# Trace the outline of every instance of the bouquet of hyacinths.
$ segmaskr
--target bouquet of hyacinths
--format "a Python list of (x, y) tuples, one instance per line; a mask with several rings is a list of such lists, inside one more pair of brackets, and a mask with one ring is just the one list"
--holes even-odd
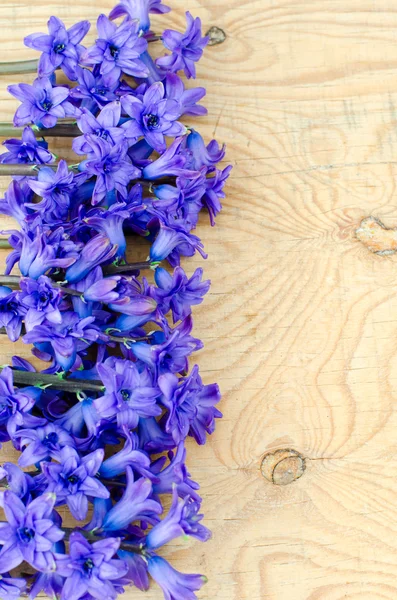
[[(0, 523), (0, 599), (34, 598), (40, 593), (63, 600), (113, 600), (130, 585), (146, 591), (150, 576), (160, 585), (167, 600), (192, 600), (206, 579), (202, 575), (178, 573), (159, 553), (163, 545), (183, 534), (207, 541), (210, 531), (201, 523), (199, 487), (185, 468), (187, 435), (201, 445), (214, 430), (220, 396), (217, 384), (203, 385), (197, 365), (189, 371), (189, 356), (203, 346), (192, 334), (191, 306), (201, 303), (210, 285), (199, 268), (189, 277), (180, 265), (180, 256), (205, 255), (201, 239), (193, 234), (201, 209), (207, 209), (213, 225), (230, 167), (216, 168), (225, 152), (214, 139), (207, 146), (200, 134), (182, 123), (185, 116), (207, 113), (199, 103), (206, 91), (200, 87), (186, 89), (179, 72), (191, 79), (208, 38), (202, 37), (200, 20), (187, 13), (187, 31), (166, 30), (159, 36), (150, 30), (149, 13), (167, 13), (170, 9), (157, 0), (123, 0), (108, 16), (98, 16), (96, 43), (87, 49), (81, 44), (91, 25), (85, 21), (68, 28), (55, 16), (48, 21), (48, 32), (29, 35), (24, 44), (42, 53), (35, 62), (0, 64), (0, 73), (39, 71), (33, 84), (9, 85), (9, 92), (21, 102), (14, 116), (15, 137), (4, 142), (7, 151), (0, 156), (0, 174), (13, 176), (0, 205), (0, 212), (16, 219), (19, 228), (5, 232), (10, 250), (4, 275), (0, 276), (0, 332), (31, 345), (33, 355), (48, 364), (40, 373), (27, 361), (17, 356), (0, 372), (0, 442), (11, 442), (19, 454), (18, 466), (7, 462), (0, 469), (1, 486), (0, 501), (6, 520)], [(72, 165), (55, 158), (46, 141), (50, 136), (70, 137), (78, 160)], [(127, 241), (138, 234), (148, 241), (148, 259), (142, 262), (127, 262)], [(168, 53), (154, 61), (148, 50), (152, 42), (163, 43)], [(58, 507), (64, 507), (78, 523), (75, 528), (64, 527)], [(139, 274), (145, 269), (154, 269), (154, 283)], [(60, 70), (70, 79), (70, 85), (56, 83)], [(11, 125), (0, 124), (0, 134), (10, 131)]]

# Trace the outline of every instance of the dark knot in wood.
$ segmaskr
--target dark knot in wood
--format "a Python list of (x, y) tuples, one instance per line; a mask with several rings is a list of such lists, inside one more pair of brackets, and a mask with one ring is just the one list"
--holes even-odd
[(292, 449), (280, 449), (273, 452), (267, 453), (264, 457), (261, 464), (261, 471), (264, 478), (275, 485), (287, 485), (300, 478), (304, 473), (306, 466), (305, 458), (301, 456), (298, 452)]
[(209, 40), (208, 45), (209, 46), (217, 45), (223, 43), (226, 39), (226, 33), (220, 28), (216, 26), (212, 26), (206, 33), (206, 36), (209, 36)]

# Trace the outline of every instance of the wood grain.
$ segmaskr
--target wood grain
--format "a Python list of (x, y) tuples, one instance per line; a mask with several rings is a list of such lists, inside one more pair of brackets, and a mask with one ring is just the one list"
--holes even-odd
[[(175, 10), (164, 18), (154, 17), (154, 26), (182, 27), (184, 8), (202, 17), (205, 30), (215, 25), (226, 31), (225, 43), (208, 48), (198, 71), (200, 84), (207, 85), (209, 116), (198, 125), (208, 140), (213, 136), (228, 144), (228, 161), (234, 165), (224, 209), (214, 230), (203, 217), (199, 231), (209, 255), (204, 267), (213, 284), (206, 303), (195, 310), (195, 331), (206, 343), (198, 358), (206, 382), (218, 381), (222, 389), (224, 418), (206, 448), (189, 445), (189, 464), (193, 477), (201, 482), (207, 524), (214, 532), (210, 543), (170, 543), (165, 555), (181, 570), (207, 573), (209, 582), (199, 595), (201, 599), (248, 600), (395, 600), (397, 596), (397, 315), (397, 256), (379, 256), (369, 251), (354, 235), (363, 218), (373, 215), (388, 228), (397, 227), (397, 8), (395, 0), (188, 0), (182, 4), (169, 0)], [(69, 23), (111, 10), (111, 0), (34, 0), (2, 0), (0, 11), (2, 60), (31, 57), (31, 51), (21, 45), (24, 34), (43, 30), (47, 16), (54, 13)], [(293, 449), (306, 461), (302, 477), (285, 485), (275, 485), (263, 476), (260, 467), (265, 453)], [(0, 81), (1, 121), (11, 117), (17, 103), (4, 90), (12, 78)], [(1, 364), (14, 352), (29, 355), (26, 346), (2, 345)], [(145, 598), (159, 600), (163, 595), (154, 585)], [(188, 271), (203, 263), (200, 257), (189, 261)], [(126, 600), (140, 597), (133, 589), (125, 595)]]

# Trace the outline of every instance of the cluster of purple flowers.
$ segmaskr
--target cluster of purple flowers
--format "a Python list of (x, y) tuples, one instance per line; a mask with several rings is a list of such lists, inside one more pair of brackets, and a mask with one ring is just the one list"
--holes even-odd
[[(122, 0), (108, 16), (98, 17), (96, 44), (86, 49), (81, 43), (90, 26), (85, 20), (68, 29), (57, 17), (50, 17), (48, 31), (27, 36), (26, 45), (41, 52), (37, 79), (31, 84), (9, 85), (9, 92), (20, 101), (13, 125), (25, 127), (21, 139), (7, 139), (0, 162), (9, 166), (29, 165), (28, 176), (15, 175), (0, 205), (0, 212), (16, 219), (19, 228), (6, 233), (12, 249), (0, 287), (0, 326), (13, 342), (21, 338), (48, 367), (38, 373), (29, 362), (17, 356), (0, 372), (0, 443), (11, 442), (20, 455), (18, 465), (6, 463), (0, 469), (3, 485), (0, 500), (7, 521), (0, 523), (0, 600), (14, 600), (27, 593), (32, 599), (42, 592), (61, 600), (113, 600), (131, 583), (143, 591), (149, 587), (149, 575), (162, 587), (166, 600), (193, 600), (206, 578), (200, 575), (179, 573), (158, 552), (162, 546), (178, 536), (189, 535), (205, 542), (211, 534), (201, 522), (199, 487), (187, 471), (185, 441), (188, 436), (203, 445), (221, 414), (216, 407), (220, 397), (217, 384), (203, 385), (197, 365), (189, 371), (189, 356), (203, 346), (192, 334), (192, 306), (201, 303), (210, 285), (199, 268), (189, 277), (180, 265), (180, 257), (205, 254), (201, 240), (194, 233), (200, 211), (207, 208), (212, 225), (219, 210), (230, 168), (218, 169), (225, 152), (214, 139), (207, 146), (199, 133), (183, 124), (183, 117), (204, 115), (207, 111), (198, 103), (205, 94), (204, 88), (186, 89), (178, 71), (195, 78), (195, 66), (208, 40), (201, 35), (201, 22), (187, 13), (187, 32), (165, 30), (160, 38), (150, 31), (149, 13), (162, 14), (170, 10), (158, 0)], [(62, 159), (56, 164), (45, 140), (45, 131), (66, 117), (74, 119), (81, 133), (72, 140), (77, 162), (72, 166)], [(142, 263), (127, 262), (127, 236), (140, 235), (148, 241), (148, 259)], [(150, 42), (161, 39), (170, 53), (154, 61), (148, 52)], [(78, 524), (73, 530), (63, 527), (59, 507), (66, 507)], [(10, 576), (25, 561), (35, 570), (31, 575)], [(70, 79), (70, 86), (55, 82), (60, 69)], [(139, 273), (144, 267), (155, 270), (153, 283)], [(173, 502), (164, 517), (164, 506), (171, 497)], [(167, 260), (171, 270), (158, 265)], [(11, 273), (16, 265), (22, 276)]]

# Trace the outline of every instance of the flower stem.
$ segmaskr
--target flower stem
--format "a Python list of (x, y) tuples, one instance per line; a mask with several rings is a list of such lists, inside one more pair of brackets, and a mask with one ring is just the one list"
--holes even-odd
[[(14, 289), (20, 289), (20, 283), (23, 278), (16, 275), (0, 275), (0, 285), (4, 285), (10, 287)], [(61, 290), (65, 293), (69, 295), (81, 297), (83, 293), (77, 290), (63, 286), (59, 283), (51, 281), (51, 285), (55, 288)]]
[[(101, 536), (96, 535), (94, 532), (78, 529), (63, 527), (62, 529), (65, 533), (64, 541), (69, 541), (70, 537), (73, 532), (77, 531), (83, 535), (86, 540), (94, 542), (102, 539)], [(127, 550), (136, 553), (141, 553), (143, 549), (139, 546), (130, 542), (122, 540), (120, 545), (120, 549)]]
[(37, 71), (38, 65), (38, 59), (29, 60), (12, 62), (0, 62), (0, 75), (4, 75), (21, 74), (31, 73)]
[[(57, 375), (44, 374), (39, 372), (22, 371), (12, 369), (14, 383), (27, 386), (46, 387), (53, 387), (54, 389), (75, 392), (83, 390), (101, 392), (105, 389), (102, 382), (98, 380), (70, 379), (63, 379)], [(3, 370), (4, 366), (0, 371), (1, 372)]]
[(150, 269), (155, 267), (158, 263), (152, 262), (148, 260), (147, 261), (132, 263), (128, 263), (121, 265), (107, 265), (103, 267), (103, 271), (106, 275), (111, 274), (116, 274), (124, 272), (140, 270), (145, 269)]
[(4, 239), (0, 239), (0, 249), (10, 249), (13, 247), (9, 244), (8, 240)]
[[(36, 137), (76, 137), (81, 134), (81, 132), (75, 123), (60, 122), (56, 126), (47, 129), (32, 125), (32, 129)], [(23, 127), (14, 127), (12, 123), (0, 122), (0, 137), (21, 137), (24, 129)]]
[[(7, 163), (5, 164), (0, 164), (0, 176), (30, 176), (34, 177), (41, 168), (50, 168), (54, 170), (58, 169), (58, 163), (45, 164), (27, 163)], [(158, 185), (168, 183), (175, 183), (175, 178), (164, 177), (166, 178), (154, 180), (137, 178), (137, 179), (131, 181), (145, 185), (151, 188), (152, 182)], [(69, 164), (68, 169), (74, 172), (78, 172), (79, 164)]]

